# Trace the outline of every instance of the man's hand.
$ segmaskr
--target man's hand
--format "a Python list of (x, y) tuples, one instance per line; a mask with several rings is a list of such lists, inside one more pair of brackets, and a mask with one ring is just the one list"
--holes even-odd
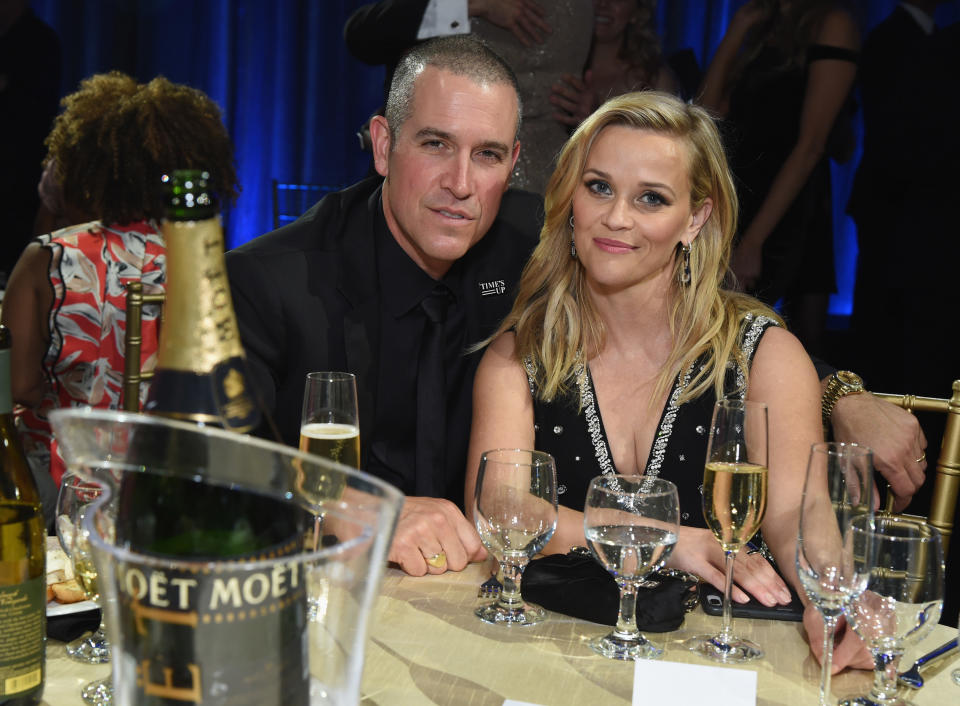
[[(834, 646), (831, 673), (835, 674), (847, 667), (862, 669), (873, 669), (873, 659), (867, 647), (846, 622), (842, 615), (834, 635)], [(823, 636), (824, 624), (821, 614), (811, 602), (806, 607), (803, 618), (803, 624), (811, 651), (819, 663), (823, 664)]]
[[(681, 526), (676, 547), (667, 563), (668, 566), (688, 571), (707, 581), (722, 591), (725, 583), (724, 554), (719, 543), (711, 532), (705, 529)], [(731, 594), (734, 601), (745, 604), (751, 595), (765, 605), (771, 607), (780, 604), (788, 604), (792, 598), (786, 585), (767, 560), (759, 553), (750, 553), (745, 549), (738, 553), (734, 569), (735, 582)]]
[(552, 32), (550, 25), (544, 20), (545, 10), (534, 0), (468, 0), (468, 15), (481, 17), (494, 24), (509, 31), (526, 47), (542, 44), (546, 35)]
[[(388, 557), (389, 561), (397, 563), (407, 573), (414, 576), (421, 576), (427, 573), (440, 574), (448, 570), (460, 571), (470, 562), (483, 560), (487, 554), (476, 531), (456, 506), (448, 500), (428, 497), (406, 497), (404, 502)], [(437, 559), (428, 564), (427, 559), (442, 554), (446, 561)]]
[(834, 437), (837, 441), (853, 442), (870, 447), (874, 453), (874, 466), (889, 484), (895, 498), (894, 511), (905, 508), (924, 481), (927, 465), (925, 454), (927, 443), (916, 417), (908, 412), (869, 393), (845, 395), (836, 403), (831, 418)]

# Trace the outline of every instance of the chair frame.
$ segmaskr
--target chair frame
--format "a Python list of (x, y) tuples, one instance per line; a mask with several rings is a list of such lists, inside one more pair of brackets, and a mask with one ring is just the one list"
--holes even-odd
[(124, 340), (124, 361), (122, 407), (125, 411), (140, 412), (140, 386), (142, 382), (149, 381), (154, 375), (153, 371), (141, 371), (142, 329), (142, 309), (144, 304), (155, 303), (163, 304), (166, 294), (144, 294), (142, 281), (134, 281), (126, 284), (126, 324)]
[[(906, 395), (874, 393), (879, 398), (901, 407), (911, 413), (915, 411), (945, 413), (947, 417), (939, 455), (936, 465), (936, 473), (928, 519), (928, 523), (940, 531), (945, 557), (947, 553), (954, 526), (953, 520), (960, 487), (960, 379), (952, 383), (952, 395), (950, 399), (946, 399)], [(889, 495), (885, 514), (892, 514), (892, 495)]]

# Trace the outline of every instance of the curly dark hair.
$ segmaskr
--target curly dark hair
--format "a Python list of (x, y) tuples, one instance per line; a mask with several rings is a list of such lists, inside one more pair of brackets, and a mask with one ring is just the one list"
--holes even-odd
[(623, 43), (618, 56), (628, 63), (633, 74), (646, 86), (654, 86), (662, 66), (662, 57), (660, 41), (655, 24), (656, 0), (637, 0), (634, 21), (628, 24), (624, 32)]
[(223, 203), (233, 205), (239, 192), (232, 142), (223, 124), (218, 106), (202, 91), (158, 77), (145, 84), (137, 84), (130, 76), (114, 71), (84, 79), (77, 91), (62, 100), (63, 112), (58, 116), (46, 141), (49, 150), (47, 160), (52, 162), (66, 203), (91, 217), (107, 223), (126, 223), (138, 220), (158, 220), (163, 217), (165, 200), (160, 177), (174, 169), (205, 169), (211, 173), (211, 184)]

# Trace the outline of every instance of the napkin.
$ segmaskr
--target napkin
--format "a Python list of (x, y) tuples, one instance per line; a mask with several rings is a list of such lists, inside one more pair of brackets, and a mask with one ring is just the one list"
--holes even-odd
[[(531, 561), (523, 572), (521, 590), (523, 599), (552, 611), (597, 623), (615, 626), (619, 611), (619, 589), (612, 575), (590, 556), (572, 552), (568, 554), (550, 555)], [(636, 607), (638, 629), (649, 632), (668, 632), (678, 629), (683, 623), (685, 606), (697, 589), (695, 581), (655, 573), (651, 578), (659, 583), (655, 588), (638, 588)]]

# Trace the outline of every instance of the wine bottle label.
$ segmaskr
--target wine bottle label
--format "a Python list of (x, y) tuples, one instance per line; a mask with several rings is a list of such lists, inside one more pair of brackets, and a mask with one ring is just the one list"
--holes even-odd
[(221, 425), (228, 430), (244, 433), (253, 430), (259, 425), (261, 418), (260, 408), (255, 403), (247, 385), (243, 358), (234, 357), (215, 365), (212, 371), (204, 374), (166, 369), (158, 370), (151, 388), (150, 398), (145, 407), (145, 411), (183, 420), (200, 423)]
[[(136, 704), (201, 703), (211, 705), (307, 704), (309, 699), (306, 586), (300, 561), (276, 562), (270, 569), (253, 571), (212, 563), (195, 572), (156, 568), (156, 562), (118, 562), (115, 577), (118, 586), (121, 644), (114, 648), (122, 652), (121, 663), (133, 671), (130, 683), (135, 683)], [(274, 555), (289, 554), (293, 547), (280, 547)]]
[[(11, 696), (31, 691), (43, 683), (46, 578), (42, 575), (13, 586), (4, 586), (3, 576), (0, 576), (0, 624), (2, 628), (2, 638), (0, 642), (0, 696)], [(0, 573), (4, 570), (4, 562), (0, 562)]]

